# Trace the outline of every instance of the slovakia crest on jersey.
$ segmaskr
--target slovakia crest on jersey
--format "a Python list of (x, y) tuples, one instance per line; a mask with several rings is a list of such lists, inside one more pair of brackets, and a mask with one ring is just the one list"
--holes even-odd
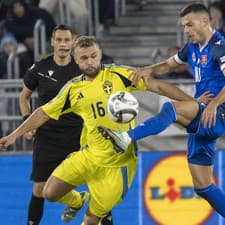
[(196, 57), (195, 53), (192, 53), (192, 58), (193, 62), (196, 62)]
[(202, 55), (201, 58), (201, 63), (205, 65), (206, 63), (207, 65), (207, 55)]

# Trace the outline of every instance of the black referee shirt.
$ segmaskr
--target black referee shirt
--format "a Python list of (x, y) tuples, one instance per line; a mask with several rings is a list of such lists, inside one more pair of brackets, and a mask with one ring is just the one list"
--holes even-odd
[[(79, 150), (80, 144), (80, 135), (82, 128), (83, 122), (81, 118), (73, 113), (69, 113), (60, 117), (61, 118), (57, 121), (51, 119), (43, 125), (37, 129), (36, 134), (34, 140), (34, 144), (33, 148), (34, 152), (34, 160), (37, 162), (47, 162), (62, 160), (70, 153), (76, 150)], [(64, 66), (60, 66), (55, 63), (53, 59), (53, 55), (52, 55), (34, 64), (26, 73), (24, 77), (24, 83), (27, 88), (33, 91), (36, 89), (38, 93), (38, 106), (42, 105), (46, 103), (55, 97), (64, 84), (72, 78), (81, 74), (81, 72), (78, 66), (75, 62), (73, 57), (71, 55), (71, 61), (68, 65)]]

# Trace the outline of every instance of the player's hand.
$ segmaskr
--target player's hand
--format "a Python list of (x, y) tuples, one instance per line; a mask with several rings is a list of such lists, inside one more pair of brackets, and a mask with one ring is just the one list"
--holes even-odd
[(201, 120), (204, 127), (207, 128), (207, 127), (210, 128), (214, 125), (216, 124), (216, 120), (217, 108), (218, 105), (216, 104), (212, 101), (211, 101), (204, 110), (202, 114), (202, 116)]
[(197, 97), (197, 101), (202, 103), (206, 104), (206, 105), (210, 103), (210, 102), (214, 96), (214, 94), (209, 92), (210, 91), (208, 91), (204, 92), (198, 99)]
[(0, 138), (0, 150), (5, 149), (9, 146), (13, 144), (14, 143), (16, 139), (11, 135), (10, 135)]
[(146, 79), (151, 73), (151, 71), (146, 72), (148, 71), (146, 71), (142, 68), (132, 68), (131, 70), (133, 71), (129, 77), (130, 80), (132, 80), (132, 85), (136, 86), (140, 80), (141, 79)]
[(35, 134), (36, 130), (32, 130), (34, 131), (30, 131), (24, 134), (25, 138), (28, 140), (32, 140), (32, 139)]

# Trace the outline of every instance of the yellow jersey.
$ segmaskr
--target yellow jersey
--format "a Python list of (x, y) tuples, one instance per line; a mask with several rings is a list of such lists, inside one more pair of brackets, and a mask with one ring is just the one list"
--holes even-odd
[(71, 112), (80, 115), (83, 119), (85, 124), (87, 135), (86, 133), (88, 147), (85, 153), (88, 155), (88, 158), (98, 165), (105, 167), (114, 167), (125, 166), (130, 157), (135, 157), (134, 148), (131, 146), (125, 153), (121, 154), (116, 153), (110, 141), (104, 139), (97, 129), (98, 126), (104, 126), (113, 130), (117, 130), (126, 131), (133, 127), (134, 123), (123, 124), (114, 122), (109, 116), (107, 112), (107, 102), (110, 95), (118, 91), (124, 91), (131, 92), (135, 90), (140, 90), (145, 91), (146, 87), (142, 79), (140, 81), (137, 86), (133, 86), (128, 78), (132, 72), (130, 67), (121, 66), (117, 66), (113, 64), (108, 65), (102, 65), (98, 74), (93, 81), (87, 81), (83, 75), (76, 77), (68, 82), (61, 90), (56, 97), (46, 104), (42, 106), (43, 111), (52, 119), (58, 120), (61, 115)]

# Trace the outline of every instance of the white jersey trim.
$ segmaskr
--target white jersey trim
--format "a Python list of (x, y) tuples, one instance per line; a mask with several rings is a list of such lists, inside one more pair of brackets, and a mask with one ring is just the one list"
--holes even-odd
[(174, 54), (174, 60), (179, 64), (186, 64), (186, 62), (182, 61), (179, 57), (177, 53), (175, 56)]
[(225, 69), (225, 63), (221, 65), (220, 68), (222, 71)]

